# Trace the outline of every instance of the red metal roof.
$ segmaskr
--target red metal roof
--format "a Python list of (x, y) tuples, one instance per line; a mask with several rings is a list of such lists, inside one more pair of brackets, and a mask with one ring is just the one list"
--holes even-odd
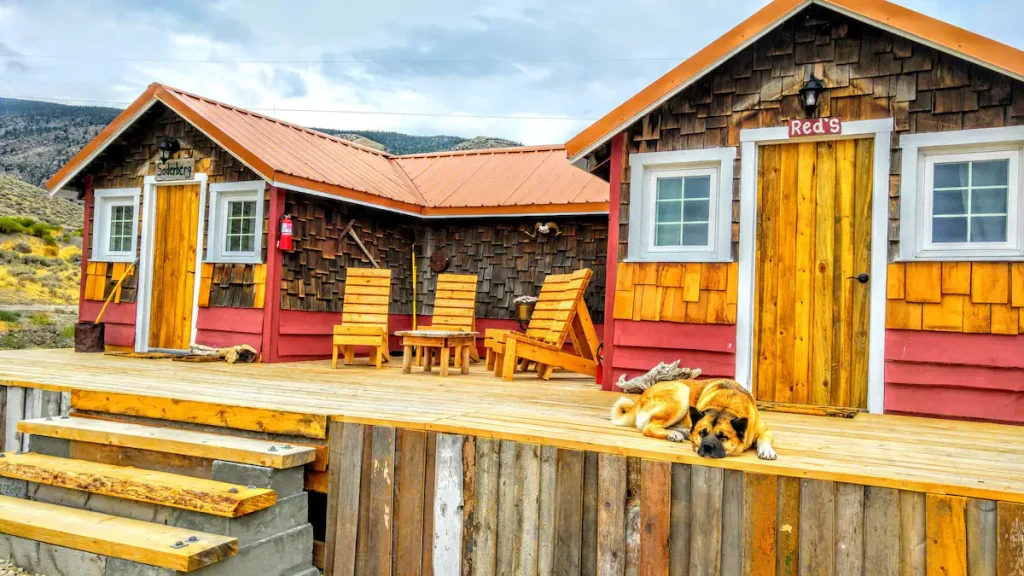
[(264, 178), (285, 187), (325, 194), (422, 215), (494, 215), (518, 213), (607, 212), (608, 185), (602, 180), (568, 163), (563, 145), (401, 156), (394, 156), (352, 142), (166, 86), (154, 83), (107, 127), (46, 183), (52, 194), (64, 186), (156, 100), (168, 106)]

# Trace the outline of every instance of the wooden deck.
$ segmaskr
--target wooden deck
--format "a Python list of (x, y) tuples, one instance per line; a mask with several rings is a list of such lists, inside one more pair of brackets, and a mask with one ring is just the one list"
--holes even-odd
[(474, 364), (470, 375), (402, 374), (399, 361), (380, 371), (360, 365), (332, 370), (327, 362), (263, 365), (196, 364), (78, 354), (65, 350), (0, 351), (0, 385), (61, 390), (88, 390), (124, 393), (331, 416), (333, 420), (495, 438), (597, 452), (803, 478), (840, 481), (908, 490), (1024, 503), (1024, 427), (865, 414), (849, 419), (771, 413), (764, 416), (776, 433), (777, 461), (760, 461), (751, 451), (742, 457), (711, 461), (698, 458), (689, 446), (643, 438), (638, 431), (614, 427), (608, 421), (608, 408), (617, 395), (600, 391), (592, 380), (558, 374), (549, 382), (541, 382), (533, 375), (517, 374), (514, 381), (504, 382), (483, 370), (482, 363)]

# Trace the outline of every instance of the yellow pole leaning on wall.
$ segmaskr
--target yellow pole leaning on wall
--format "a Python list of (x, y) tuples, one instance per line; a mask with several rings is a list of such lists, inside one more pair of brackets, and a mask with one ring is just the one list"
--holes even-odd
[(415, 246), (413, 246), (411, 251), (412, 269), (412, 287), (413, 291), (412, 296), (412, 329), (417, 330), (417, 274), (416, 265)]

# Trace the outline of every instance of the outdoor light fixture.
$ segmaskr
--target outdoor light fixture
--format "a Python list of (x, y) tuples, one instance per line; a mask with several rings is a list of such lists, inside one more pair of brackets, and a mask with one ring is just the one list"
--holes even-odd
[(170, 138), (165, 138), (158, 147), (160, 156), (160, 162), (165, 163), (170, 159), (172, 155), (180, 150), (180, 145), (177, 139)]
[(800, 91), (801, 98), (802, 98), (805, 110), (809, 116), (814, 116), (818, 106), (820, 93), (824, 90), (825, 87), (823, 82), (812, 74)]

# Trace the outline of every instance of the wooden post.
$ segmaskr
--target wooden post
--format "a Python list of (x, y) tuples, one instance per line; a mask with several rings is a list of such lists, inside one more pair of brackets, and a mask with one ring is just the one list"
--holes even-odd
[(282, 261), (281, 253), (277, 246), (279, 234), (279, 221), (284, 212), (286, 192), (282, 189), (272, 185), (269, 190), (270, 208), (268, 218), (268, 224), (266, 270), (266, 291), (261, 352), (263, 362), (278, 362), (277, 345), (280, 334), (280, 284)]
[(609, 186), (609, 209), (606, 258), (606, 274), (603, 334), (603, 390), (613, 390), (613, 368), (614, 348), (613, 344), (614, 326), (614, 308), (618, 258), (621, 183), (624, 164), (625, 144), (625, 134), (620, 132), (611, 139)]
[[(79, 302), (81, 310), (81, 305), (85, 300), (85, 295), (88, 262), (91, 254), (91, 230), (93, 194), (92, 175), (86, 175), (84, 178), (84, 212), (82, 234), (83, 245), (82, 250), (80, 281), (80, 291)], [(79, 321), (82, 321), (81, 312), (79, 314)]]

